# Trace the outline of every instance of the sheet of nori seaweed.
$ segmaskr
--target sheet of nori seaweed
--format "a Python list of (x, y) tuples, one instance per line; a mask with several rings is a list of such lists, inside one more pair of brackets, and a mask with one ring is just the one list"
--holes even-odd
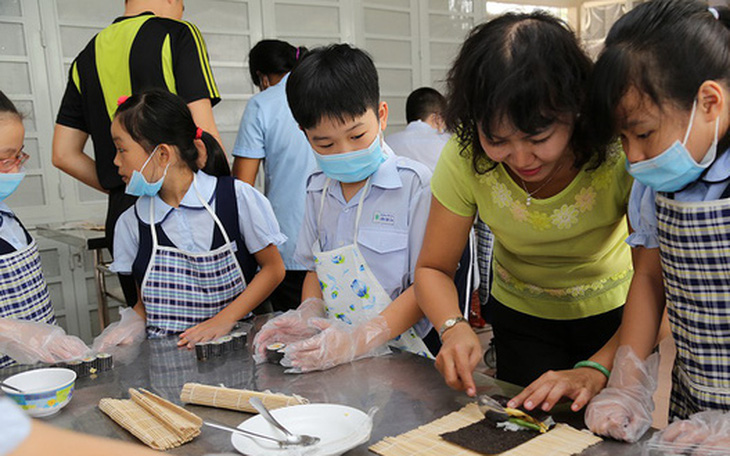
[(495, 423), (487, 419), (478, 422), (465, 427), (456, 431), (441, 434), (442, 438), (450, 442), (473, 451), (484, 454), (498, 454), (507, 451), (540, 435), (539, 432), (530, 430), (520, 431), (507, 431), (503, 429), (497, 428)]
[[(538, 436), (539, 432), (530, 430), (518, 431), (509, 431), (496, 427), (496, 422), (486, 419), (452, 432), (441, 434), (441, 437), (450, 442), (473, 451), (484, 454), (498, 454), (509, 450)], [(540, 420), (546, 419), (549, 414), (540, 410), (536, 410), (529, 413), (534, 417)], [(508, 397), (498, 395), (491, 396), (505, 407), (509, 399)]]

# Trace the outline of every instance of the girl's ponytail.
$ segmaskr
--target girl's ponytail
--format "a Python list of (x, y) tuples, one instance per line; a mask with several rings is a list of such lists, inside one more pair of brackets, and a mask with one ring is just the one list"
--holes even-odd
[(226, 156), (217, 139), (208, 132), (202, 131), (201, 140), (203, 143), (207, 152), (207, 156), (205, 165), (202, 170), (207, 174), (217, 177), (230, 176), (231, 172), (229, 164)]

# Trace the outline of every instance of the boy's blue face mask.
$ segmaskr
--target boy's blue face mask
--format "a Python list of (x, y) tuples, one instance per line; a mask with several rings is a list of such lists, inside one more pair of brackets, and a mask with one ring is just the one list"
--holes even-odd
[(8, 197), (17, 189), (23, 179), (26, 175), (25, 171), (21, 170), (20, 172), (16, 173), (0, 173), (0, 201), (4, 201)]
[(340, 154), (323, 155), (314, 151), (316, 161), (319, 166), (327, 177), (341, 182), (348, 183), (358, 182), (366, 179), (372, 175), (386, 159), (381, 146), (381, 135), (379, 130), (378, 134), (368, 148)]
[(130, 195), (139, 197), (144, 196), (154, 196), (158, 194), (161, 188), (169, 166), (169, 162), (165, 169), (162, 177), (157, 182), (149, 183), (141, 173), (150, 161), (157, 150), (159, 146), (154, 149), (139, 171), (133, 171), (132, 176), (126, 187), (125, 192)]
[(686, 148), (686, 144), (692, 127), (697, 106), (697, 102), (695, 99), (689, 123), (683, 142), (677, 140), (661, 154), (651, 159), (632, 164), (627, 161), (626, 169), (637, 180), (643, 184), (657, 191), (664, 192), (674, 192), (680, 190), (698, 179), (704, 170), (714, 161), (717, 152), (719, 121), (719, 115), (716, 120), (714, 140), (701, 162), (697, 163)]

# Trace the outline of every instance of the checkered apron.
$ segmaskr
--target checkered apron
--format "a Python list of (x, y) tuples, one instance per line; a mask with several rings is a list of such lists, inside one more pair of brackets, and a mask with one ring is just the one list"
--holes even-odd
[(673, 385), (670, 406), (670, 417), (683, 419), (696, 412), (708, 409), (730, 410), (730, 199), (700, 202), (678, 202), (658, 194), (656, 201), (660, 250), (669, 320), (677, 349), (677, 355), (672, 375)]
[[(150, 224), (152, 239), (152, 254), (141, 287), (141, 293), (147, 316), (147, 333), (149, 337), (160, 337), (179, 333), (216, 315), (242, 293), (246, 286), (246, 282), (234, 252), (234, 247), (222, 223), (215, 213), (199, 194), (195, 179), (193, 183), (198, 198), (213, 219), (223, 235), (225, 241), (222, 246), (209, 252), (199, 253), (186, 252), (176, 248), (160, 245), (154, 223)], [(150, 199), (150, 220), (154, 220), (154, 198)]]
[[(0, 317), (24, 320), (28, 320), (51, 324), (55, 323), (54, 313), (46, 283), (42, 272), (39, 252), (35, 241), (26, 231), (26, 236), (30, 244), (25, 248), (0, 255)], [(15, 363), (12, 359), (0, 353), (0, 368), (5, 367)]]

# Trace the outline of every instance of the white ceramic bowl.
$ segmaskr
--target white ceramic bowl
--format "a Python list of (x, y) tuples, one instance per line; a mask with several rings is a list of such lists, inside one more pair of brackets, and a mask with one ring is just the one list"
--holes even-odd
[[(280, 448), (273, 442), (245, 437), (237, 434), (232, 434), (232, 444), (239, 452), (251, 456), (267, 456), (299, 454), (309, 456), (336, 456), (367, 442), (370, 438), (373, 423), (371, 417), (357, 409), (339, 404), (307, 404), (280, 408), (271, 411), (272, 415), (285, 427), (294, 433), (312, 435), (321, 438), (320, 442), (309, 447), (289, 448)], [(262, 416), (257, 415), (240, 424), (238, 428), (284, 440), (283, 433), (271, 425)]]
[(24, 393), (18, 393), (10, 389), (2, 387), (3, 392), (17, 403), (32, 417), (44, 417), (52, 415), (58, 412), (71, 400), (77, 375), (74, 371), (64, 368), (42, 368), (17, 374), (5, 379), (4, 383), (22, 390)]

